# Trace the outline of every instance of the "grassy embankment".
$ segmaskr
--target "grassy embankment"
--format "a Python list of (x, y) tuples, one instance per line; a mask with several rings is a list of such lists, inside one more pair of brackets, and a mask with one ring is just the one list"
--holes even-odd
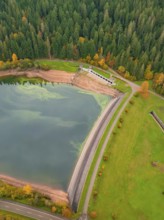
[(4, 77), (0, 77), (0, 84), (23, 84), (27, 83), (34, 84), (42, 84), (46, 83), (46, 81), (42, 79), (37, 77), (31, 78), (29, 78), (25, 76), (2, 76)]
[(58, 60), (46, 60), (42, 59), (44, 60), (37, 60), (36, 62), (40, 64), (41, 65), (46, 65), (50, 68), (48, 69), (59, 70), (70, 72), (77, 72), (80, 64), (79, 62), (73, 62)]
[(24, 217), (24, 216), (9, 212), (0, 210), (0, 219), (6, 219), (10, 220), (8, 219), (17, 220), (34, 220), (34, 219), (26, 217)]
[[(128, 220), (146, 219), (153, 220), (157, 219), (160, 220), (164, 219), (163, 206), (162, 208), (163, 198), (163, 186), (164, 157), (163, 152), (164, 134), (162, 131), (150, 115), (149, 113), (152, 109), (157, 113), (162, 120), (164, 120), (164, 102), (159, 98), (151, 94), (150, 97), (146, 100), (141, 97), (133, 97), (134, 105), (128, 104), (127, 109), (128, 113), (124, 112), (122, 115), (123, 123), (121, 124), (121, 128), (116, 127), (114, 130), (116, 134), (112, 136), (107, 146), (105, 154), (109, 158), (107, 162), (103, 161), (100, 166), (99, 171), (102, 171), (102, 176), (97, 176), (89, 206), (89, 212), (93, 211), (97, 212), (97, 219), (106, 220), (114, 220), (118, 219), (123, 220)], [(157, 162), (157, 166), (152, 166), (152, 162)]]

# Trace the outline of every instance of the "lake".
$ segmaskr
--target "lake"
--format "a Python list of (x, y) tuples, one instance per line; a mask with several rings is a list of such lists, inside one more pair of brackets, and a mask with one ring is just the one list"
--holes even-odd
[(98, 95), (67, 85), (60, 84), (56, 85), (48, 84), (43, 86), (37, 85), (32, 85), (28, 84), (22, 85), (0, 85), (0, 174), (4, 174), (18, 179), (53, 187), (59, 187), (65, 190), (67, 188), (69, 181), (83, 144), (98, 117), (107, 104), (109, 103), (110, 97), (103, 95)]

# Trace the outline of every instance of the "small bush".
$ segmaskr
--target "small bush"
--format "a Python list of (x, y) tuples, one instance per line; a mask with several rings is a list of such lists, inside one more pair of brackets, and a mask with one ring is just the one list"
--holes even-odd
[(123, 118), (121, 118), (119, 119), (120, 123), (123, 123), (124, 119), (123, 121)]
[(98, 176), (101, 177), (102, 175), (102, 171), (99, 171)]
[(97, 216), (97, 212), (95, 211), (91, 211), (89, 215), (92, 219), (95, 219)]
[(108, 156), (103, 156), (103, 160), (105, 161), (108, 161)]
[(113, 133), (113, 135), (116, 135), (117, 134), (114, 130)]
[(119, 130), (122, 126), (122, 124), (120, 122), (118, 125)]
[(138, 92), (134, 94), (135, 97), (139, 97), (139, 92)]
[(102, 170), (106, 169), (105, 168), (104, 164), (103, 166), (102, 164)]
[(99, 193), (95, 190), (93, 193), (93, 197), (96, 198), (98, 194)]
[(132, 100), (131, 100), (128, 102), (132, 105), (134, 105), (134, 101)]
[(112, 213), (112, 219), (115, 220), (117, 219), (117, 217), (115, 213)]
[(130, 111), (127, 109), (126, 108), (125, 113), (128, 113)]
[(70, 218), (72, 215), (72, 213), (70, 209), (68, 208), (63, 208), (62, 212), (62, 216), (68, 218)]
[(54, 205), (51, 210), (52, 213), (54, 213), (58, 210), (57, 209)]
[(47, 71), (50, 70), (49, 66), (45, 64), (41, 64), (40, 67), (40, 69), (45, 70), (43, 71)]

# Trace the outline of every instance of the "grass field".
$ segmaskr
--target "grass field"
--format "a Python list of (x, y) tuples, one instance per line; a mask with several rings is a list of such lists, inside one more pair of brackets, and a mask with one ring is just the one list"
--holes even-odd
[(61, 70), (69, 72), (77, 72), (79, 67), (79, 63), (77, 62), (73, 62), (58, 60), (37, 60), (37, 63), (44, 65), (46, 65), (51, 69), (57, 70)]
[[(151, 80), (147, 81), (149, 82), (149, 90), (152, 90), (153, 92), (153, 81)], [(136, 85), (140, 85), (145, 81), (147, 80), (143, 80), (141, 81), (135, 81), (134, 83), (138, 84)]]
[(93, 66), (93, 70), (100, 74), (101, 75), (107, 78), (110, 78), (110, 74), (109, 74), (98, 68), (94, 67)]
[[(34, 220), (34, 219), (26, 217), (13, 213), (5, 211), (0, 210), (0, 219), (7, 219), (5, 220), (9, 219), (8, 220), (10, 219), (15, 220), (13, 219), (20, 220)], [(6, 218), (3, 218), (4, 217)]]
[[(164, 135), (162, 131), (150, 115), (149, 112), (153, 109), (163, 119), (164, 105), (164, 101), (152, 95), (147, 99), (145, 100), (141, 97), (133, 97), (134, 105), (129, 104), (127, 107), (129, 113), (124, 113), (122, 117), (124, 121), (122, 124), (122, 128), (115, 128), (116, 133), (110, 140), (105, 153), (110, 159), (106, 162), (102, 161), (101, 165), (99, 169), (103, 172), (101, 177), (97, 176), (97, 177), (93, 191), (98, 193), (98, 195), (91, 198), (89, 207), (89, 211), (97, 211), (97, 220), (141, 220), (160, 220), (164, 219), (163, 202), (164, 190), (163, 192), (164, 182), (163, 174), (164, 170), (164, 155), (163, 151)], [(157, 162), (157, 166), (152, 166), (151, 162)]]

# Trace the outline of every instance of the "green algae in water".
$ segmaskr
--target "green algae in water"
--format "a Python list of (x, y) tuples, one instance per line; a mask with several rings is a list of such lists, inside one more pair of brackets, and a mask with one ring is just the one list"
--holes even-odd
[(52, 86), (51, 84), (43, 85), (42, 86), (26, 84), (27, 85), (1, 85), (0, 88), (0, 150), (0, 173), (20, 179), (54, 187), (59, 187), (66, 189), (79, 154), (78, 153), (83, 143), (102, 110), (100, 105), (92, 94), (86, 94), (83, 90), (67, 85), (56, 85)]

